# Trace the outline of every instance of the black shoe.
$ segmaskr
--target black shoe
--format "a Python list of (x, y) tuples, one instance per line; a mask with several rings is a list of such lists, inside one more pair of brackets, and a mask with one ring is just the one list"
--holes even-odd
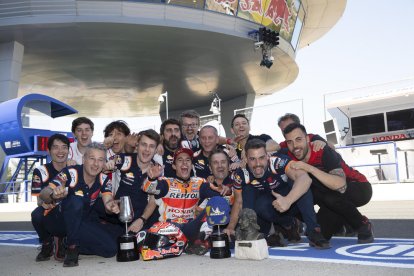
[(287, 245), (281, 232), (280, 232), (276, 229), (274, 230), (276, 231), (275, 233), (268, 236), (265, 239), (269, 247), (286, 247)]
[(78, 262), (79, 250), (77, 246), (70, 246), (66, 249), (66, 253), (63, 265), (63, 267), (73, 267), (78, 266)]
[(352, 237), (356, 236), (357, 233), (355, 232), (349, 224), (345, 224), (341, 226), (340, 230), (336, 233), (335, 232), (334, 236), (347, 237)]
[(50, 258), (53, 254), (53, 245), (52, 241), (42, 242), (41, 250), (37, 256), (36, 258), (36, 262), (46, 261), (50, 259)]
[(308, 235), (309, 245), (318, 249), (328, 249), (331, 247), (329, 241), (324, 238), (319, 227), (314, 228), (316, 229), (310, 229)]
[(61, 237), (56, 237), (55, 235), (54, 240), (54, 259), (60, 262), (64, 261), (65, 257), (65, 244), (64, 242), (65, 238)]
[(193, 255), (193, 254), (201, 256), (206, 254), (209, 250), (209, 246), (208, 241), (197, 240), (193, 242), (186, 247), (185, 252), (186, 254)]
[(298, 243), (301, 241), (300, 230), (300, 222), (295, 218), (292, 225), (288, 227), (283, 227), (279, 225), (274, 225), (276, 231), (277, 228), (281, 233), (282, 233), (283, 237), (287, 239), (290, 243)]
[(358, 243), (361, 244), (368, 243), (372, 243), (374, 240), (374, 235), (372, 229), (372, 225), (368, 218), (364, 217), (363, 224), (357, 231), (358, 235)]

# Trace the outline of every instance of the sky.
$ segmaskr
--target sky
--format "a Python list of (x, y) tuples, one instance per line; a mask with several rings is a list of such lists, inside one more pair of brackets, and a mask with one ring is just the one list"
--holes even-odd
[[(302, 113), (301, 105), (303, 101), (303, 120), (308, 132), (324, 134), (323, 127), (324, 115), (324, 94), (370, 86), (399, 80), (414, 77), (414, 0), (348, 0), (343, 16), (332, 29), (318, 40), (298, 51), (296, 59), (299, 69), (299, 74), (296, 80), (287, 88), (272, 95), (255, 100), (255, 107), (272, 104), (273, 108), (269, 107), (276, 116), (270, 121), (277, 122), (277, 118), (284, 114), (290, 105), (292, 113)], [(281, 135), (275, 124), (271, 130), (267, 125), (267, 132), (277, 140), (281, 140)], [(257, 129), (253, 127), (252, 132), (263, 132), (262, 126), (258, 125)], [(275, 107), (282, 109), (275, 112)], [(290, 103), (276, 104), (285, 101)], [(263, 117), (259, 121), (265, 121)], [(256, 121), (252, 125), (256, 125)]]

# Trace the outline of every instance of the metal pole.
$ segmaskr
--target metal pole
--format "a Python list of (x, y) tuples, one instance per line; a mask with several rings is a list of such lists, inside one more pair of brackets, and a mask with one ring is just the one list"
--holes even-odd
[(168, 108), (168, 93), (166, 90), (165, 94), (166, 98), (166, 117), (168, 120), (169, 116), (168, 111), (169, 113)]
[(394, 141), (393, 143), (394, 147), (394, 152), (396, 167), (396, 171), (397, 183), (400, 183), (399, 168), (398, 160), (397, 145)]
[(408, 155), (406, 150), (404, 153), (405, 158), (406, 170), (407, 179), (409, 179), (409, 175), (408, 162)]
[(381, 154), (378, 154), (379, 171), (379, 180), (381, 181), (383, 180), (383, 176), (381, 164)]

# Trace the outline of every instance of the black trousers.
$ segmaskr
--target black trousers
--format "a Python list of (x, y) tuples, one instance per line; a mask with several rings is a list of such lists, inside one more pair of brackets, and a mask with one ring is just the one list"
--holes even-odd
[(368, 182), (347, 182), (347, 188), (346, 192), (342, 194), (336, 191), (329, 189), (317, 180), (313, 179), (311, 188), (314, 199), (314, 203), (320, 207), (320, 208), (317, 214), (317, 220), (321, 227), (322, 233), (326, 239), (330, 239), (345, 223), (350, 225), (353, 229), (357, 230), (362, 224), (364, 218), (357, 208), (366, 204), (369, 202), (372, 196), (372, 185)]

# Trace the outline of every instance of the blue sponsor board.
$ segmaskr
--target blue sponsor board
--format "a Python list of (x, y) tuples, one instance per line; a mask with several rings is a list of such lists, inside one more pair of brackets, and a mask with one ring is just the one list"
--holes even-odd
[(33, 231), (0, 231), (0, 245), (5, 245), (24, 246), (35, 247), (39, 246), (38, 237), (37, 233)]
[(306, 243), (291, 244), (286, 247), (277, 247), (269, 248), (269, 257), (274, 259), (297, 260), (322, 262), (341, 263), (349, 263), (367, 265), (382, 266), (397, 267), (414, 268), (414, 239), (402, 239), (376, 238), (374, 243), (366, 244), (357, 244), (357, 238), (342, 238), (336, 237), (331, 240), (332, 249), (322, 250), (316, 249), (311, 247)]
[[(414, 239), (404, 239), (376, 238), (374, 243), (366, 244), (357, 244), (357, 238), (346, 238), (334, 237), (331, 241), (332, 249), (323, 250), (319, 250), (309, 246), (308, 243), (291, 244), (286, 247), (277, 247), (269, 248), (269, 257), (273, 259), (278, 259), (300, 261), (307, 261), (337, 263), (346, 263), (366, 265), (408, 268), (414, 268)], [(33, 231), (0, 231), (0, 245), (26, 246), (35, 247), (39, 246), (37, 233)], [(302, 239), (306, 242), (306, 237)]]

